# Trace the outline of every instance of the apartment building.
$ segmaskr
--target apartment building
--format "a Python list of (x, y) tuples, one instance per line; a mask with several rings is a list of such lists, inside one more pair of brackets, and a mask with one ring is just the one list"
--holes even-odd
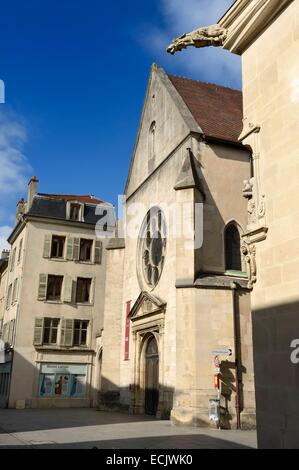
[[(9, 384), (11, 367), (11, 354), (4, 341), (2, 337), (2, 328), (3, 320), (5, 309), (7, 277), (7, 270), (9, 254), (9, 251), (3, 250), (1, 254), (0, 261), (0, 408), (5, 406), (8, 392), (9, 388)], [(6, 335), (11, 333), (7, 331)]]
[(96, 405), (100, 379), (101, 343), (105, 282), (105, 248), (113, 229), (112, 215), (114, 210), (112, 205), (92, 196), (46, 194), (38, 192), (38, 179), (34, 177), (29, 181), (27, 204), (22, 198), (17, 205), (16, 224), (8, 240), (11, 246), (7, 273), (2, 335), (13, 351), (13, 364), (10, 380), (10, 388), (5, 405), (12, 408), (61, 407), (86, 407)]

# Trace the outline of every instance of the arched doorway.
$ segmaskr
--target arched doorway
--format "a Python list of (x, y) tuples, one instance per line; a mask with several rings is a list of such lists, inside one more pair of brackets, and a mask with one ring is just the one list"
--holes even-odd
[(145, 357), (145, 413), (151, 415), (156, 415), (158, 407), (159, 401), (159, 355), (157, 342), (154, 336), (152, 334), (148, 341), (146, 346)]

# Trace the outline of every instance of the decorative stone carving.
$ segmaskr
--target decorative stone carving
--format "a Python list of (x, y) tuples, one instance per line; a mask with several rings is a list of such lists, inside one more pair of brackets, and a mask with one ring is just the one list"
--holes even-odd
[(245, 146), (251, 150), (252, 154), (252, 159), (253, 177), (248, 180), (244, 181), (243, 195), (248, 201), (248, 217), (247, 234), (250, 238), (250, 243), (254, 243), (262, 240), (266, 238), (267, 229), (266, 224), (266, 211), (265, 194), (263, 193), (260, 175), (260, 143), (259, 134), (262, 126), (252, 122), (246, 117), (243, 120), (243, 129), (239, 139)]
[(244, 183), (244, 187), (242, 191), (243, 191), (243, 197), (247, 198), (251, 198), (253, 195), (254, 177), (253, 177), (248, 180), (244, 180), (243, 183)]
[(248, 277), (249, 281), (248, 282), (248, 288), (251, 289), (253, 288), (253, 284), (256, 282), (257, 278), (256, 256), (256, 249), (255, 245), (248, 245), (247, 243), (243, 242), (241, 247), (241, 251), (244, 257), (244, 261), (246, 266), (246, 270)]
[(167, 48), (167, 52), (173, 55), (178, 51), (185, 49), (190, 46), (198, 48), (213, 46), (218, 47), (222, 46), (227, 36), (227, 30), (221, 27), (217, 24), (206, 27), (203, 27), (193, 31), (185, 34), (178, 38), (174, 40), (172, 44)]
[(248, 205), (247, 209), (248, 215), (248, 225), (251, 226), (252, 224), (256, 224), (257, 220), (256, 209), (256, 205), (254, 195), (254, 188), (255, 178), (253, 177), (248, 180), (244, 180), (243, 197), (247, 199), (248, 201)]

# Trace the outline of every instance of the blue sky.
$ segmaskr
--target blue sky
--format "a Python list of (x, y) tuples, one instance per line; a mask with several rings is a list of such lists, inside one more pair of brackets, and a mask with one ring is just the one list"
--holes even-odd
[(40, 192), (92, 194), (114, 203), (124, 187), (141, 111), (151, 62), (156, 62), (170, 73), (241, 88), (240, 59), (220, 49), (212, 48), (202, 50), (190, 49), (174, 56), (165, 53), (166, 46), (176, 37), (197, 27), (216, 22), (231, 4), (231, 0), (138, 0), (106, 2), (94, 0), (11, 0), (1, 4), (0, 33), (0, 79), (4, 80), (6, 89), (6, 104), (0, 104), (0, 250), (14, 222), (15, 204), (20, 197), (26, 194), (27, 181), (34, 173), (40, 178)]

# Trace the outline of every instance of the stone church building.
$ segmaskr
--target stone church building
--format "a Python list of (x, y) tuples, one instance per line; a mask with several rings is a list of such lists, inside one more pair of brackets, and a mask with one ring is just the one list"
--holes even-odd
[(238, 142), (242, 127), (242, 92), (219, 86), (168, 75), (164, 70), (153, 65), (149, 79), (142, 115), (125, 190), (125, 205), (126, 223), (124, 233), (110, 241), (107, 250), (107, 266), (100, 404), (103, 409), (123, 409), (136, 414), (146, 413), (171, 420), (175, 423), (199, 425), (209, 423), (209, 400), (217, 398), (217, 376), (221, 372), (221, 426), (229, 428), (247, 428), (255, 426), (255, 406), (251, 330), (250, 297), (251, 282), (246, 253), (246, 246), (242, 245), (241, 238), (247, 223), (247, 201), (242, 196), (242, 189), (251, 176), (249, 151)]

